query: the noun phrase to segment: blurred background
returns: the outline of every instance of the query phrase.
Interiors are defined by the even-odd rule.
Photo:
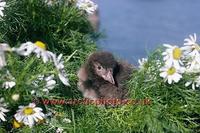
[[[160,46],[164,43],[176,44],[177,45],[182,45],[184,38],[188,37],[189,34],[197,33],[197,35],[200,35],[200,16],[199,12],[200,8],[200,0],[94,0],[99,6],[100,12],[100,16],[101,26],[100,30],[107,36],[98,43],[100,48],[104,50],[111,51],[117,56],[129,61],[131,63],[137,63],[138,59],[146,57],[148,53],[155,49],[156,47]]]

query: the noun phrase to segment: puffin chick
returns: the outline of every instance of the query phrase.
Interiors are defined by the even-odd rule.
[[[82,92],[84,97],[92,100],[101,99],[99,98],[108,99],[123,99],[127,98],[128,94],[127,95],[128,90],[125,86],[125,82],[129,79],[131,74],[133,70],[133,66],[127,63],[121,61],[117,61],[111,53],[107,52],[96,52],[89,56],[89,57],[85,64],[79,69],[78,74],[79,81],[78,82],[78,87],[81,92]]]

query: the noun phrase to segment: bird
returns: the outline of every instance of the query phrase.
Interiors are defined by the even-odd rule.
[[[79,70],[77,75],[79,79],[78,82],[78,87],[81,92],[82,92],[84,97],[92,100],[96,100],[101,98],[106,99],[126,99],[128,96],[128,90],[126,87],[125,83],[129,80],[134,69],[133,65],[123,61],[119,61],[115,59],[111,52],[101,51],[99,52],[95,52],[89,56],[85,63],[83,64]]]

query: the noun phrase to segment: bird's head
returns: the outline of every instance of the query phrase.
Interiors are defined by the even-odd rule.
[[[113,84],[115,84],[115,81],[113,76],[114,70],[117,65],[117,62],[111,53],[107,52],[96,52],[91,55],[90,55],[86,65],[87,65],[87,69],[88,75],[90,78],[100,77],[109,82]]]

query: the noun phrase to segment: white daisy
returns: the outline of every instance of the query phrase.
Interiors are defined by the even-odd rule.
[[[69,81],[67,77],[67,74],[64,69],[62,70],[60,70],[58,74],[59,78],[64,85],[69,86],[70,86]]]
[[[7,51],[11,51],[11,49],[9,45],[4,43],[3,43],[1,44],[0,45],[0,69],[1,69],[5,66],[7,65],[5,57],[5,52]]]
[[[4,15],[3,11],[6,6],[6,2],[5,2],[2,0],[0,0],[0,16],[3,17]]]
[[[62,56],[64,55],[60,54],[58,57],[54,56],[54,64],[58,71],[59,70],[64,69],[64,61],[62,60]]]
[[[21,44],[22,45],[18,48],[12,48],[12,50],[16,52],[18,54],[24,56],[28,56],[34,51],[35,47],[35,45],[31,42],[28,42]]]
[[[68,80],[66,71],[64,69],[64,61],[60,59],[62,59],[62,55],[61,53],[58,57],[54,56],[54,64],[57,70],[58,70],[58,74],[59,78],[64,85],[69,86],[70,84],[69,85],[69,80]]]
[[[9,111],[9,110],[6,109],[7,106],[4,102],[4,98],[1,98],[0,101],[0,118],[2,121],[6,121],[5,117],[5,113]]]
[[[42,57],[44,63],[49,62],[47,61],[52,61],[52,59],[53,57],[51,56],[55,55],[51,52],[46,50],[46,46],[43,42],[39,41],[35,42],[37,43],[33,43],[37,46],[36,47],[34,51],[34,54],[35,52],[38,58]]]
[[[51,91],[54,87],[55,89],[56,81],[54,79],[54,75],[50,75],[52,76],[49,76],[44,79],[46,83],[45,87],[44,87],[43,91],[48,93],[50,89]]]
[[[2,88],[9,89],[13,88],[16,84],[14,81],[7,81],[2,84]]]
[[[182,77],[182,75],[180,74],[184,73],[184,68],[182,68],[176,69],[175,67],[171,66],[172,67],[166,66],[163,67],[159,70],[161,71],[160,75],[163,79],[164,77],[165,83],[167,80],[169,84],[172,84],[173,80],[176,84]]]
[[[37,79],[38,80],[33,81],[32,84],[37,87],[39,87],[39,84],[41,84],[41,82],[45,82],[45,85],[43,91],[47,93],[54,88],[55,88],[56,84],[56,81],[54,79],[54,75],[49,75],[51,76],[46,77],[43,75],[39,75]],[[35,90],[31,91],[31,94],[34,94],[35,92]]]
[[[185,83],[186,88],[187,87],[191,85],[192,85],[192,89],[195,90],[195,83],[193,81],[189,81]]]
[[[23,43],[19,48],[13,48],[13,51],[16,51],[19,55],[28,56],[32,53],[35,53],[38,58],[42,57],[40,58],[42,58],[44,63],[47,63],[48,61],[52,61],[53,56],[52,58],[53,55],[55,55],[51,52],[46,50],[46,46],[43,42],[39,41],[38,41],[34,43],[30,42]]]
[[[185,41],[184,45],[186,45],[182,48],[186,51],[184,53],[187,61],[189,62],[185,65],[187,65],[186,69],[187,67],[187,72],[192,73],[196,73],[200,72],[200,47],[197,43],[196,40],[197,42],[197,38],[195,33],[193,37],[192,35],[188,36],[191,38],[187,38],[183,41]]]
[[[200,76],[198,76],[195,80],[186,82],[185,85],[187,87],[191,85],[192,85],[192,89],[195,90],[195,88],[196,88],[200,87]]]
[[[147,58],[143,58],[138,60],[140,70],[141,69],[143,69],[145,65],[146,64],[148,59]]]
[[[163,57],[164,56],[163,60],[164,60],[166,65],[168,66],[172,66],[172,65],[176,67],[177,68],[182,67],[180,66],[184,64],[182,63],[181,59],[183,56],[183,49],[178,47],[179,46],[173,46],[168,44],[164,44],[165,47],[167,48],[165,52],[162,53]]]
[[[17,112],[14,116],[17,122],[22,123],[25,125],[29,125],[27,126],[32,127],[33,125],[41,120],[43,120],[45,117],[44,113],[42,112],[42,108],[36,107],[37,106],[33,103],[31,103],[27,106],[19,106],[19,110]]]
[[[4,79],[8,80],[4,82],[3,81],[2,88],[9,89],[13,88],[16,84],[15,79],[7,69],[6,74],[7,75],[3,76],[3,80]]]
[[[197,37],[195,33],[194,36],[190,35],[189,34],[189,38],[187,38],[183,41],[185,41],[184,45],[185,45],[184,49],[187,56],[189,54],[191,56],[196,56],[196,54],[199,55],[200,47],[197,43]]]
[[[186,65],[186,72],[189,73],[199,73],[200,71],[200,61],[193,60],[189,60]]]
[[[90,0],[78,0],[76,4],[76,5],[80,10],[84,10],[85,11],[89,14],[93,14],[97,9],[98,8],[97,4],[96,4]]]

